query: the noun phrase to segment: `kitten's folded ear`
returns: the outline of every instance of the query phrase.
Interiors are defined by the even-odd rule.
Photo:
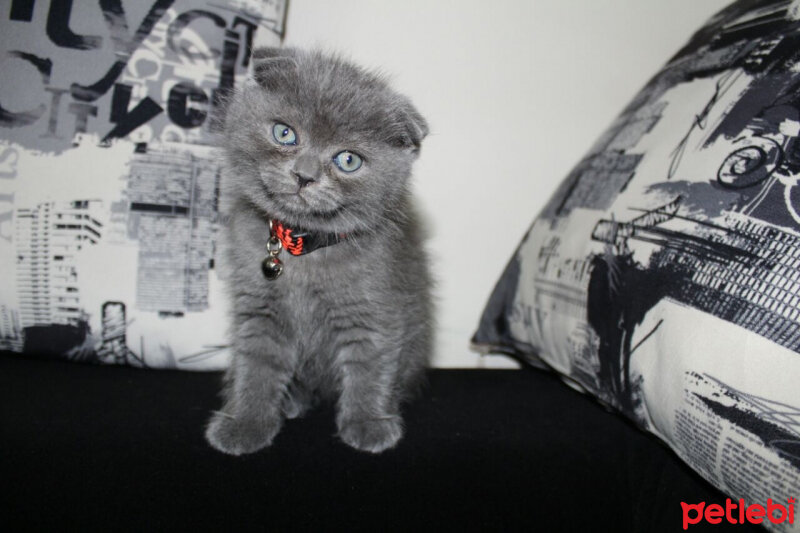
[[[410,147],[417,151],[420,149],[422,142],[429,132],[429,128],[427,122],[411,103],[404,98],[399,107],[399,112],[403,125],[403,133],[397,141],[397,145]]]
[[[280,80],[283,74],[289,69],[293,69],[297,67],[296,57],[297,51],[291,48],[285,48],[263,47],[254,50],[251,56],[253,67],[253,77],[259,84],[268,89],[274,89],[280,84]]]

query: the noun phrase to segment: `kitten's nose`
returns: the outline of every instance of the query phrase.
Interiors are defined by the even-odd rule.
[[[322,167],[317,157],[312,154],[302,154],[295,162],[292,173],[296,178],[300,188],[301,189],[317,181],[322,171]]]
[[[298,182],[300,189],[301,189],[312,183],[316,181],[315,179],[296,171],[292,171]]]

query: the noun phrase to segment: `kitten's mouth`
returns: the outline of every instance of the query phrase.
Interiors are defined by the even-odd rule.
[[[290,192],[279,192],[267,191],[268,196],[274,201],[280,204],[282,208],[297,216],[310,216],[329,220],[339,214],[345,208],[341,204],[331,208],[321,208],[314,203],[313,200],[306,198],[300,191]]]

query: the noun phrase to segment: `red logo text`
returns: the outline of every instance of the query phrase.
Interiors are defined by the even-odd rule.
[[[795,514],[795,498],[789,498],[786,505],[774,503],[772,499],[768,499],[766,506],[757,504],[746,506],[743,499],[739,499],[737,503],[728,498],[724,507],[719,504],[706,505],[706,502],[691,504],[681,502],[683,517],[683,529],[687,530],[690,525],[697,524],[704,520],[711,524],[720,524],[723,519],[732,524],[760,524],[767,520],[775,525],[787,522],[794,525]]]

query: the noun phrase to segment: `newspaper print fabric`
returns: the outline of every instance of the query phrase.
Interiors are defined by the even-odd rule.
[[[530,228],[490,298],[473,342],[483,349],[508,353],[536,364],[545,363],[668,442],[696,470],[730,495],[760,504],[800,497],[800,3],[785,1],[737,1],[715,16],[641,91],[570,174]],[[765,524],[778,531],[798,530],[800,524]]]
[[[44,2],[13,0],[0,15],[0,270],[6,274],[0,284],[0,349],[74,360],[189,369],[221,368],[227,364],[224,302],[214,264],[219,213],[217,206],[221,158],[213,142],[219,126],[224,95],[245,78],[253,46],[280,44],[285,10],[285,0],[172,0],[81,2]]]

